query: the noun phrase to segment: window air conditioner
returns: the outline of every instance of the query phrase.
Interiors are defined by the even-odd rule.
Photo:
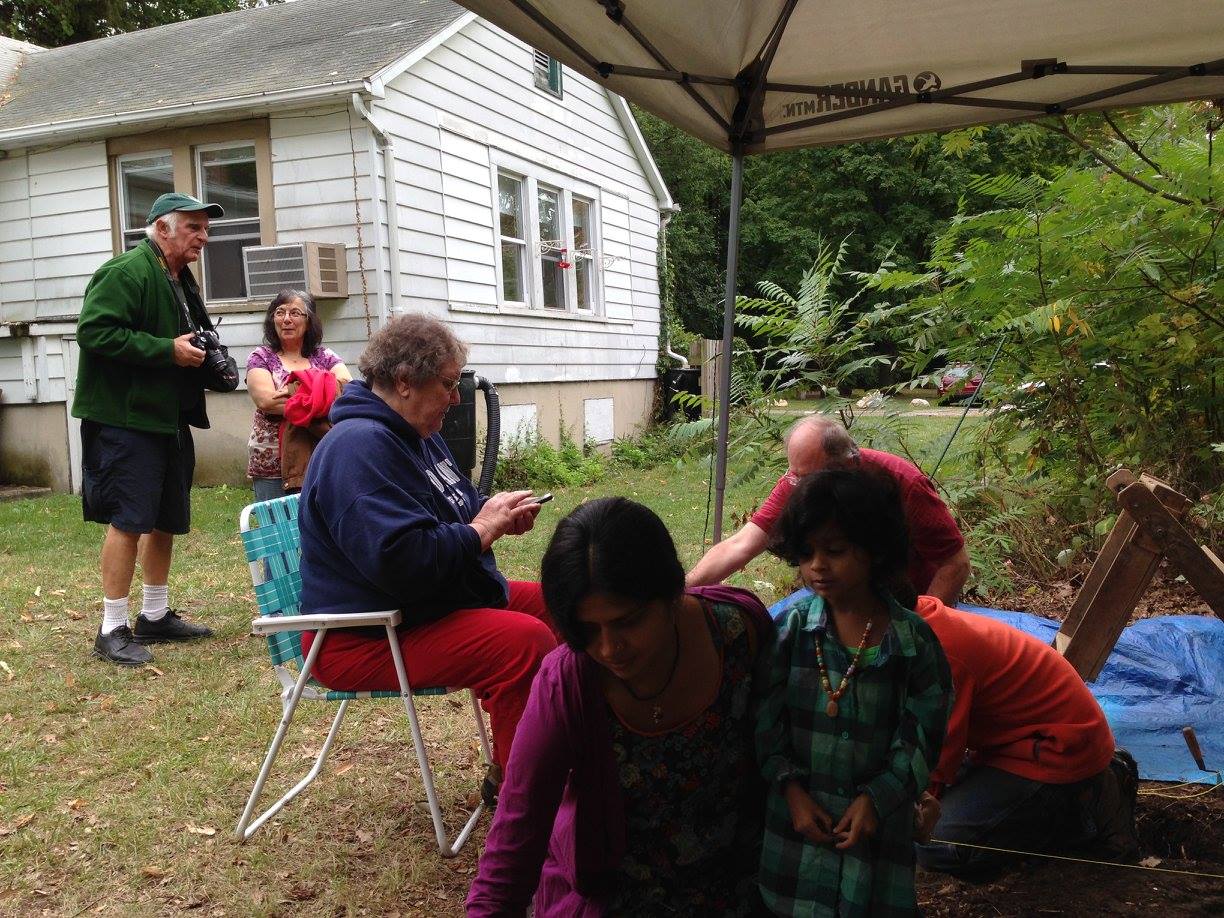
[[[346,245],[311,242],[303,242],[269,246],[253,246],[242,249],[243,265],[248,297],[252,299],[270,299],[284,289],[305,290],[316,298],[344,298],[348,296]]]

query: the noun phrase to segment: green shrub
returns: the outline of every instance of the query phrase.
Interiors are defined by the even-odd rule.
[[[601,480],[605,474],[607,461],[601,454],[578,444],[563,427],[560,436],[560,447],[555,447],[546,440],[537,437],[512,441],[501,450],[494,479],[494,491],[583,486]]]
[[[635,469],[646,469],[655,467],[674,460],[683,452],[669,434],[667,427],[648,427],[634,436],[614,440],[611,445],[612,460],[615,465]]]

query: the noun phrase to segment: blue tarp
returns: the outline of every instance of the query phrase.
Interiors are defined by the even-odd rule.
[[[1125,628],[1098,679],[1089,686],[1107,716],[1118,745],[1128,749],[1138,762],[1140,774],[1144,779],[1215,784],[1221,779],[1217,772],[1198,769],[1185,744],[1181,729],[1188,725],[1194,727],[1208,769],[1224,769],[1224,620],[1203,616],[1167,616],[1143,620]],[[994,618],[1050,644],[1058,627],[1057,623],[1031,614],[964,605],[964,610]],[[776,617],[792,602],[811,593],[805,589],[779,601],[769,610]]]

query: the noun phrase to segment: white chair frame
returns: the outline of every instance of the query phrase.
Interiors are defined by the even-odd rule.
[[[297,674],[279,663],[273,666],[281,686],[282,716],[234,834],[236,841],[245,842],[316,779],[322,771],[345,716],[350,699],[372,696],[370,692],[342,693],[354,697],[342,699],[322,747],[308,773],[279,799],[256,817],[256,805],[289,729],[299,702],[303,697],[326,700],[328,693],[311,683],[311,673],[320,649],[332,628],[384,626],[397,675],[399,693],[408,716],[412,738],[440,854],[448,858],[456,856],[468,839],[485,808],[483,800],[478,804],[454,839],[448,838],[436,792],[429,756],[422,735],[412,690],[395,630],[402,620],[399,609],[379,612],[317,615],[263,615],[251,622],[252,634],[268,637],[285,632],[317,631],[317,635]],[[469,691],[484,763],[493,761],[483,715],[474,692]],[[267,579],[264,561],[250,561],[252,581],[257,587]],[[251,528],[251,513],[256,504],[243,509],[240,519],[240,530],[245,533]],[[449,689],[426,688],[414,693],[425,695],[447,694]]]

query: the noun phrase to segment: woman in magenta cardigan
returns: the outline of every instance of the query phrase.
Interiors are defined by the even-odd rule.
[[[684,591],[684,572],[665,526],[650,509],[623,498],[606,498],[585,503],[559,523],[542,563],[542,586],[551,617],[566,642],[545,657],[518,728],[497,809],[467,902],[468,916],[523,915],[534,898],[536,917],[617,914],[758,914],[761,908],[755,881],[762,834],[763,792],[753,760],[753,726],[756,695],[773,639],[773,625],[760,601],[747,591],[722,586]]]

